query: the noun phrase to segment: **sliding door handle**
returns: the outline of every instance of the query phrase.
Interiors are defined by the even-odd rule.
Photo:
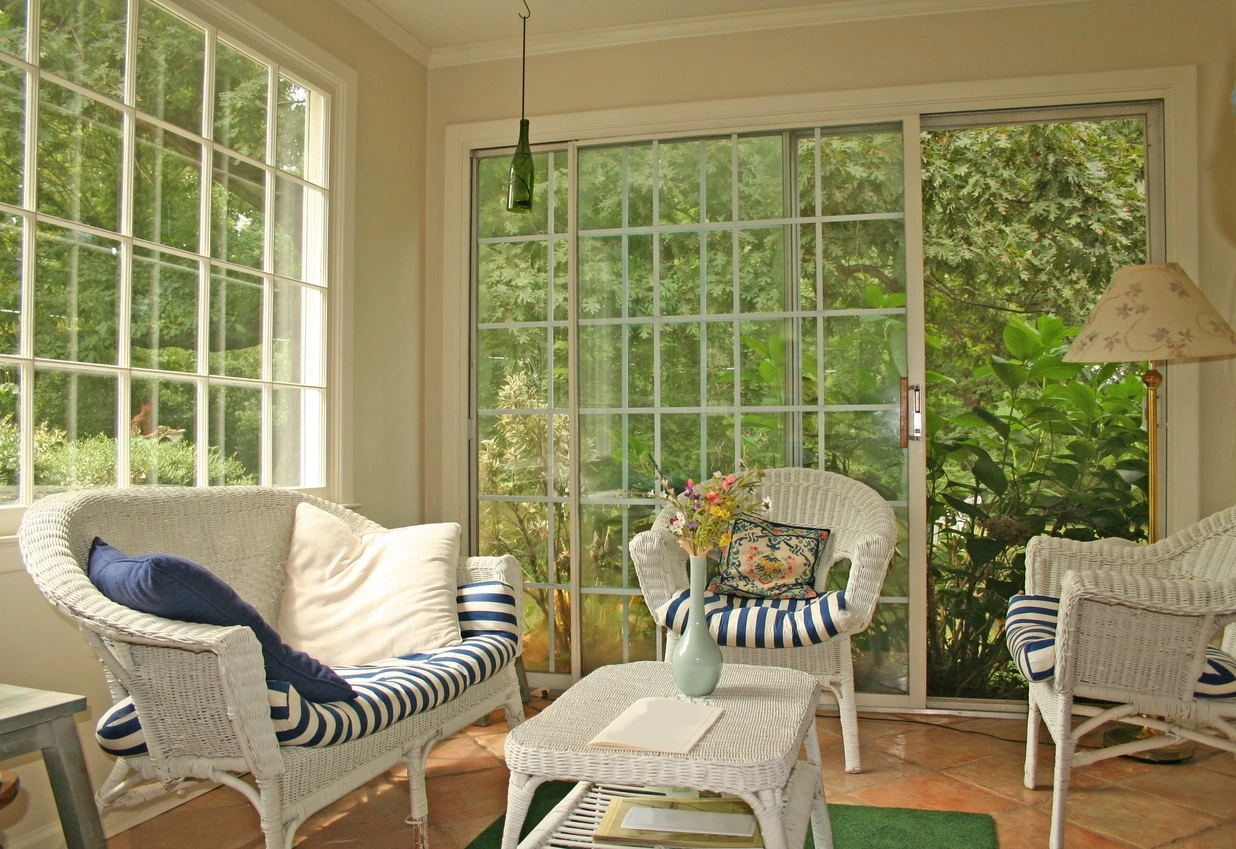
[[[918,384],[912,385],[908,383],[908,378],[902,377],[901,382],[900,415],[900,447],[907,448],[910,439],[922,440],[923,434],[922,386]]]

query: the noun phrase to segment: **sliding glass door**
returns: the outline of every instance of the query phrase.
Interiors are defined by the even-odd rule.
[[[907,117],[900,122],[543,146],[535,152],[536,196],[531,215],[504,210],[509,152],[476,152],[473,161],[475,551],[513,554],[524,563],[527,623],[526,664],[534,680],[560,687],[600,665],[659,657],[658,638],[628,555],[630,537],[651,525],[658,504],[648,497],[655,462],[670,478],[700,477],[736,467],[804,466],[832,470],[866,482],[882,494],[899,517],[901,537],[874,622],[854,643],[860,698],[868,704],[922,707],[933,700],[1012,698],[1019,694],[1000,629],[1007,598],[1022,587],[1025,543],[1037,532],[1138,538],[1145,525],[1145,442],[1136,369],[1062,364],[1062,350],[1117,266],[1162,258],[1160,106],[1150,103],[1044,111]],[[925,442],[905,431],[912,396],[923,406]],[[828,578],[844,586],[844,562]]]
[[[870,482],[905,516],[907,465],[900,438],[901,380],[906,374],[905,240],[903,138],[897,124],[564,147],[537,156],[539,201],[530,217],[510,215],[502,207],[506,156],[476,158],[477,392],[478,546],[483,553],[515,552],[526,565],[529,629],[526,662],[530,671],[575,676],[605,664],[658,656],[658,641],[626,550],[631,536],[650,526],[657,505],[648,496],[655,464],[679,480],[734,468],[794,465],[829,468]],[[908,569],[902,546],[878,619],[860,649],[863,686],[882,692],[908,693]]]

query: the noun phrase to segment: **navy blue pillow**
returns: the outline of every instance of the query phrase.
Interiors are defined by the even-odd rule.
[[[88,576],[104,595],[117,603],[136,610],[174,620],[222,626],[240,625],[251,628],[261,644],[267,679],[289,682],[307,701],[322,702],[356,699],[357,694],[349,684],[331,669],[305,653],[293,649],[282,641],[277,631],[266,622],[254,607],[245,601],[227,584],[202,566],[174,555],[158,553],[130,557],[96,537],[91,546],[88,564]]]

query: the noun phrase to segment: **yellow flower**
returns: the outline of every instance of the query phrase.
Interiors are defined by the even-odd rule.
[[[729,545],[731,538],[731,533],[726,533],[722,535],[719,541],[719,545],[723,548]]]
[[[722,519],[729,519],[731,514],[725,509],[718,505],[713,505],[708,512],[712,515]]]

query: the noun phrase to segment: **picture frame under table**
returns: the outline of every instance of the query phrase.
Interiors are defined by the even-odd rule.
[[[802,849],[808,823],[812,826],[814,849],[832,849],[832,834],[824,798],[815,712],[819,697],[819,681],[810,674],[782,668],[726,664],[713,695],[697,700],[723,708],[723,714],[687,754],[591,747],[587,743],[640,697],[680,698],[668,663],[640,662],[602,667],[583,678],[540,713],[510,731],[504,749],[511,780],[501,849],[535,849],[580,846],[580,833],[591,834],[609,796],[639,794],[644,787],[683,787],[741,797],[749,805],[760,823],[765,849]],[[536,787],[548,780],[576,781],[578,786],[520,843],[518,838]],[[806,760],[798,759],[805,747]]]

